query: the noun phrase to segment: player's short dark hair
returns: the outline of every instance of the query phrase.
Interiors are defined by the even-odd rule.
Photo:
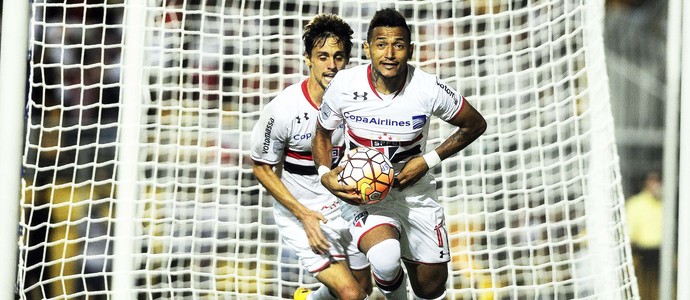
[[[353,31],[348,24],[335,14],[319,14],[312,19],[304,28],[304,31],[302,37],[305,47],[305,55],[310,56],[312,51],[315,46],[322,47],[328,38],[332,37],[343,43],[345,55],[349,60],[352,47],[352,37]]]
[[[401,27],[405,32],[405,37],[408,43],[411,43],[411,30],[402,14],[395,10],[391,8],[386,8],[380,10],[376,12],[369,25],[367,33],[367,41],[372,43],[371,36],[374,28],[379,27]]]

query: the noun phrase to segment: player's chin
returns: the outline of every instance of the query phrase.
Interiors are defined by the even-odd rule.
[[[385,69],[380,72],[380,73],[382,77],[387,78],[393,78],[400,73],[396,71],[398,70],[385,70]]]

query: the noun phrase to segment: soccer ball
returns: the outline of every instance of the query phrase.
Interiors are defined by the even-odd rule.
[[[380,201],[386,197],[392,186],[394,179],[394,171],[391,163],[387,157],[379,151],[374,148],[366,147],[359,147],[351,150],[344,156],[340,163],[344,168],[338,175],[339,182],[346,185],[355,184],[357,188],[357,192],[361,197],[360,204],[372,204]]]

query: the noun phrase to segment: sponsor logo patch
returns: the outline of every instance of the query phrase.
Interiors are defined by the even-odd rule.
[[[419,129],[423,127],[426,123],[427,119],[426,115],[418,115],[412,117],[412,121],[413,129]]]

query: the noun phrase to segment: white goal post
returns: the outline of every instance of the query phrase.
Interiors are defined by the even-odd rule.
[[[12,299],[15,288],[15,277],[17,269],[16,259],[17,253],[17,230],[19,213],[15,201],[19,197],[21,182],[21,154],[23,150],[23,106],[26,94],[26,69],[24,64],[26,59],[26,48],[28,36],[28,25],[29,7],[28,3],[6,1],[0,4],[3,13],[11,10],[12,14],[0,14],[2,28],[11,28],[17,24],[24,24],[12,31],[3,31],[1,35],[0,52],[0,90],[3,94],[0,98],[0,126],[9,130],[0,130],[0,140],[4,142],[0,152],[0,164],[4,169],[0,174],[0,188],[5,196],[8,209],[0,218],[0,241],[3,241],[0,251],[6,258],[0,264],[0,298],[7,299]],[[20,65],[16,65],[15,62],[24,62]]]
[[[25,122],[4,129],[24,131],[23,166],[18,240],[17,289],[19,299],[275,299],[289,297],[297,286],[315,286],[316,281],[300,268],[294,254],[282,245],[272,217],[272,200],[253,177],[248,152],[250,132],[262,108],[283,88],[306,77],[301,36],[303,26],[317,13],[337,13],[355,30],[351,65],[366,63],[361,49],[368,23],[376,10],[393,6],[406,16],[413,32],[414,65],[435,74],[457,89],[485,116],[489,129],[474,144],[432,170],[438,179],[438,192],[446,213],[452,255],[448,284],[448,299],[639,299],[625,222],[618,157],[614,138],[602,39],[604,0],[420,0],[416,1],[312,0],[135,0],[79,1],[33,0],[28,23],[13,28],[29,28],[28,96]],[[431,147],[450,134],[450,127],[434,118],[430,138]],[[25,69],[26,61],[4,64],[1,68]]]

